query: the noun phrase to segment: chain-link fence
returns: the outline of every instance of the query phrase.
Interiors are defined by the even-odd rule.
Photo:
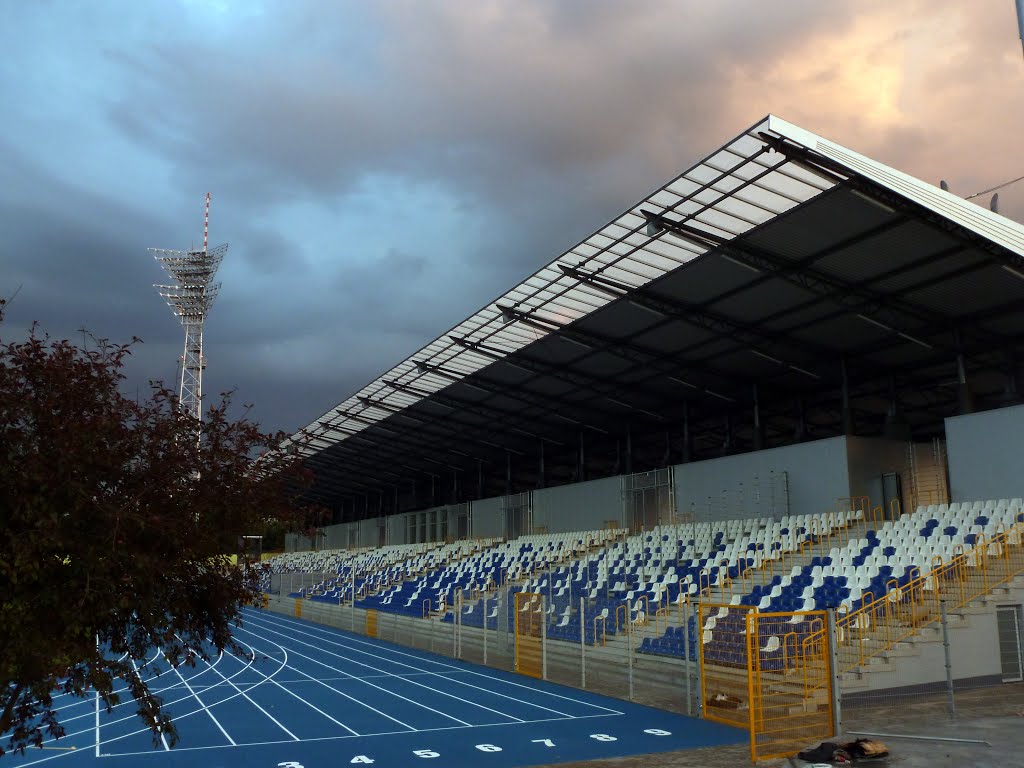
[[[519,586],[508,586],[482,592],[457,590],[450,604],[441,606],[429,601],[392,611],[354,607],[350,601],[339,602],[315,597],[290,597],[291,592],[270,595],[269,608],[396,644],[511,672],[517,671],[554,682],[681,713],[698,715],[700,686],[697,674],[696,612],[687,602],[660,608],[646,605],[646,600],[624,601],[603,597],[571,597],[569,588],[548,585],[542,578],[540,590],[524,594]]]
[[[690,603],[680,591],[674,602],[652,603],[644,590],[630,591],[641,574],[615,573],[608,578],[609,590],[580,588],[586,574],[547,569],[535,572],[523,586],[487,584],[446,593],[443,602],[414,600],[364,611],[359,591],[353,604],[350,590],[323,574],[280,574],[268,604],[273,609],[386,641],[497,669],[524,674],[685,714],[718,717],[752,729],[757,754],[781,754],[798,745],[831,737],[843,711],[867,711],[872,707],[897,708],[931,699],[945,702],[950,713],[955,712],[957,691],[1019,680],[1024,676],[1024,525],[1023,521],[992,536],[976,535],[971,546],[959,547],[951,560],[936,559],[931,569],[909,568],[901,578],[880,571],[851,611],[766,614],[734,602],[718,605]]]

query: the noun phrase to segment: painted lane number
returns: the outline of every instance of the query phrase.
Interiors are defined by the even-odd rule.
[[[440,757],[440,753],[431,749],[413,749],[413,754],[418,757],[428,759]],[[350,764],[363,765],[371,765],[375,763],[374,759],[365,755],[357,755],[350,760]],[[495,753],[503,751],[502,747],[492,744],[479,744],[474,747],[479,751],[487,753]],[[600,742],[612,742],[617,741],[618,737],[601,733],[589,734],[590,738]],[[646,734],[657,736],[669,736],[672,732],[656,728],[649,728],[642,731]],[[277,768],[304,768],[303,764],[295,761],[286,761],[277,763]],[[554,742],[548,738],[542,739],[532,739],[531,742],[544,745],[545,747],[552,748],[556,746]]]

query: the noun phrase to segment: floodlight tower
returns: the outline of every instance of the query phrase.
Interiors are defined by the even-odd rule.
[[[182,411],[200,421],[202,417],[202,377],[205,364],[203,353],[203,327],[205,319],[219,292],[221,284],[214,281],[215,274],[228,248],[226,243],[208,251],[208,233],[210,194],[206,194],[203,246],[201,250],[179,251],[156,249],[149,250],[171,278],[172,285],[156,284],[155,287],[184,327],[184,350],[181,362],[179,404]]]

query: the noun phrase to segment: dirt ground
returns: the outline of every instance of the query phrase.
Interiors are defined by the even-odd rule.
[[[861,763],[879,768],[1000,768],[1024,765],[1024,682],[968,691],[958,692],[956,696],[957,715],[949,717],[945,696],[922,697],[911,703],[903,702],[897,707],[848,708],[843,714],[844,735],[835,741],[851,741],[856,738],[851,732],[871,732],[891,735],[873,737],[885,743],[891,749],[889,758]],[[750,764],[749,746],[742,745],[733,747],[700,749],[585,762],[560,764],[560,768],[730,768]],[[794,758],[770,760],[757,764],[763,768],[787,768],[810,765]],[[894,737],[903,736],[926,736],[984,741],[990,744],[957,743]]]

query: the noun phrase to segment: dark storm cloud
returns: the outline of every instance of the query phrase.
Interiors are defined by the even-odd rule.
[[[0,62],[6,132],[0,140],[0,218],[4,294],[23,286],[8,325],[20,329],[36,318],[58,334],[85,326],[112,338],[144,337],[129,366],[131,388],[151,378],[173,379],[181,331],[150,285],[162,276],[145,247],[187,248],[201,237],[201,195],[213,191],[212,240],[232,242],[221,271],[224,287],[207,325],[207,392],[233,389],[267,427],[299,428],[583,238],[638,199],[770,111],[930,181],[946,178],[963,194],[1005,179],[1009,157],[1022,156],[1021,101],[1021,70],[1011,14],[976,15],[954,0],[765,3],[644,0],[627,4],[605,0],[414,3],[297,2],[237,5],[201,0],[135,4],[125,2],[17,5],[0,37],[7,54]],[[1024,194],[1004,194],[1004,211],[1021,219]]]

